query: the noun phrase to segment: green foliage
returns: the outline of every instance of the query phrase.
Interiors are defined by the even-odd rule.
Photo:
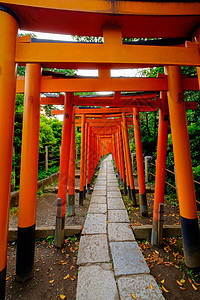
[[[51,175],[51,174],[59,171],[59,164],[60,150],[62,134],[62,122],[57,119],[49,118],[45,115],[41,115],[40,120],[39,150],[39,155],[38,176],[38,180],[40,180]],[[14,145],[15,153],[13,156],[13,167],[15,164],[15,174],[16,184],[15,189],[17,190],[19,187],[20,176],[21,154],[22,132],[23,112],[23,108],[24,96],[21,94],[16,94],[16,102],[14,130]],[[48,146],[49,154],[49,168],[48,172],[45,172],[45,163],[44,165],[45,157],[45,146]],[[12,176],[12,183],[14,180],[14,176]]]

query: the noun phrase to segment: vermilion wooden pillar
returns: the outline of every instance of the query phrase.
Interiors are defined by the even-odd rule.
[[[79,197],[79,205],[83,205],[84,193],[84,172],[85,154],[85,114],[83,114],[82,117],[81,134],[81,154],[80,171],[80,180]]]
[[[55,234],[54,245],[58,247],[61,247],[64,241],[64,232],[65,220],[66,206],[67,194],[68,172],[69,163],[70,145],[71,139],[72,117],[72,112],[73,106],[72,108],[73,93],[65,93],[64,108],[63,124],[62,135],[61,152],[60,157],[60,170],[59,174],[58,193],[56,220]]]
[[[123,183],[123,194],[126,195],[127,195],[126,177],[125,170],[124,154],[123,151],[124,153],[123,149],[122,136],[121,126],[119,129],[119,146],[121,161],[121,176]]]
[[[121,167],[122,169],[121,165],[121,161],[120,150],[119,135],[119,129],[117,129],[116,136],[117,152],[118,160],[118,164],[119,168],[118,172],[120,180],[120,181],[123,185],[122,178],[122,174],[121,174],[122,172]]]
[[[120,168],[119,153],[119,146],[117,137],[117,133],[114,134],[115,138],[115,144],[116,154],[117,168],[117,172],[120,179]]]
[[[116,149],[115,138],[115,134],[112,134],[112,144],[113,158],[115,165],[115,170],[117,173],[117,154]]]
[[[94,134],[92,129],[91,132],[91,183],[93,183],[94,168],[94,150],[95,152],[94,147]]]
[[[138,182],[139,190],[140,210],[140,214],[144,216],[147,216],[148,214],[147,202],[146,193],[145,182],[144,169],[143,158],[142,147],[141,136],[140,127],[139,116],[139,112],[138,108],[133,108],[133,118],[134,132],[135,142],[136,158],[137,164]]]
[[[88,142],[87,153],[88,157],[87,164],[87,168],[88,172],[87,177],[87,193],[90,193],[90,185],[92,176],[91,175],[91,149],[92,151],[91,146],[91,127],[88,127]]]
[[[131,162],[130,151],[128,135],[126,119],[126,117],[125,113],[122,113],[123,122],[124,136],[126,151],[127,163],[127,167],[129,176],[130,190],[130,196],[133,203],[133,206],[137,206],[135,194],[134,182],[133,177],[132,167]]]
[[[84,157],[84,199],[86,196],[86,189],[87,173],[87,149],[88,133],[88,123],[86,123],[85,126],[85,142]]]
[[[124,156],[125,168],[125,172],[127,184],[128,193],[130,198],[131,198],[130,195],[130,191],[129,176],[127,163],[127,159],[126,150],[125,144],[124,131],[123,124],[122,122],[121,129],[122,137],[122,141]]]
[[[10,194],[12,163],[13,143],[14,121],[15,99],[16,77],[15,50],[17,33],[19,25],[17,16],[9,9],[5,12],[5,7],[0,5],[0,35],[1,39],[0,54],[0,180],[1,184],[0,201],[0,299],[4,299],[5,295],[6,277],[7,255],[8,228],[9,224]]]
[[[161,106],[159,114],[158,140],[157,147],[157,155],[156,168],[155,191],[154,201],[153,218],[153,225],[151,239],[151,243],[157,245],[158,243],[158,222],[159,204],[164,202],[165,180],[166,165],[167,147],[168,134],[169,120],[169,116],[166,92],[161,92]]]
[[[190,149],[185,106],[184,101],[184,96],[182,88],[180,67],[176,66],[167,66],[166,70],[168,82],[168,102],[172,137],[174,156],[178,197],[183,240],[184,256],[185,264],[190,268],[200,267],[200,237],[198,223],[197,211],[195,194]]]
[[[20,176],[19,204],[18,223],[17,247],[16,264],[16,281],[22,282],[32,277],[33,276],[34,262],[35,236],[36,211],[37,193],[38,160],[39,144],[40,109],[40,84],[41,68],[40,64],[27,64],[26,67],[25,81],[24,102],[23,124],[22,135],[21,169]]]
[[[72,120],[72,129],[71,134],[70,153],[69,166],[68,185],[68,216],[72,216],[75,215],[75,120],[74,109],[73,107]]]

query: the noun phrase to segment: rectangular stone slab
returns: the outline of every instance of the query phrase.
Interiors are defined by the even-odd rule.
[[[107,216],[103,214],[88,214],[84,224],[84,228],[83,229],[82,234],[102,234],[102,233],[106,234]]]
[[[162,294],[162,292],[158,286],[153,276],[144,274],[141,275],[137,275],[126,277],[123,276],[118,279],[118,284],[120,296],[121,298],[119,299],[133,300],[133,297],[130,295],[132,294],[139,300],[150,300],[148,299],[157,300],[163,300],[165,299]],[[153,289],[153,291],[150,287],[150,283],[152,285]]]
[[[119,186],[117,183],[112,183],[112,184],[107,186],[107,192],[113,192],[120,191]]]
[[[106,204],[96,203],[91,203],[89,207],[88,213],[91,213],[89,214],[95,213],[99,214],[100,212],[100,214],[108,212],[107,211],[107,206]]]
[[[93,191],[93,196],[97,196],[101,195],[106,196],[106,189],[104,190]]]
[[[108,221],[112,223],[125,223],[129,222],[129,218],[126,210],[108,210]]]
[[[108,223],[108,238],[110,242],[115,241],[134,241],[135,239],[134,235],[131,229],[129,228],[130,224],[131,223]]]
[[[107,197],[108,209],[121,210],[126,209],[123,201],[122,198],[115,198]]]
[[[99,203],[106,204],[106,196],[93,196],[95,197],[92,196],[90,204],[91,203]]]
[[[89,235],[81,236],[79,247],[77,263],[78,265],[90,263],[107,262],[111,261],[110,260],[110,255],[109,257],[107,238],[106,234],[99,234],[95,235]]]
[[[94,190],[95,191],[99,191],[106,190],[106,186],[100,185],[95,185]]]
[[[119,190],[115,190],[117,191],[112,192],[114,191],[107,191],[107,196],[110,197],[121,197],[121,194]]]
[[[150,271],[143,256],[137,243],[138,242],[131,242],[127,241],[129,242],[110,242],[110,247],[113,260],[115,274],[116,276],[123,275],[130,275],[146,273],[146,274],[150,273]]]
[[[93,299],[103,300],[107,299],[112,300],[118,300],[119,298],[116,284],[113,272],[111,271],[110,266],[109,264],[103,264],[103,266],[96,265],[80,267],[79,269],[78,278],[77,289],[76,300],[95,300]]]

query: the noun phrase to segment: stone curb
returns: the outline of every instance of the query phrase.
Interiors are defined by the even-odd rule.
[[[136,239],[141,240],[145,239],[150,241],[151,239],[151,237],[152,225],[147,225],[137,226],[131,225],[132,228]],[[165,238],[175,236],[173,237],[178,237],[182,236],[181,227],[181,225],[163,225],[163,237]],[[199,227],[200,229],[200,225],[199,223]]]
[[[37,182],[37,190],[39,191],[43,189],[44,187],[45,186],[50,184],[56,181],[57,179],[58,181],[59,176],[59,172],[57,172],[46,178],[44,178],[44,179]],[[17,206],[18,206],[19,196],[19,191],[13,191],[15,192],[11,192],[10,199],[10,207]]]
[[[36,228],[36,239],[43,239],[48,237],[49,236],[54,236],[54,234],[55,228],[51,227],[39,227],[41,228]],[[76,225],[72,226],[67,226],[65,229],[65,236],[71,236],[80,234],[82,230],[82,226]],[[9,228],[8,238],[8,242],[12,242],[17,240],[17,228],[11,228],[10,230]]]

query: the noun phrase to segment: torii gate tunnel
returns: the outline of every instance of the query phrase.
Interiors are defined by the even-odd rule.
[[[34,257],[38,160],[40,104],[64,104],[64,112],[60,165],[59,186],[55,236],[55,244],[60,248],[64,238],[64,222],[67,199],[67,181],[69,185],[68,194],[68,212],[74,215],[74,183],[75,171],[74,154],[75,126],[81,126],[81,161],[80,206],[86,191],[86,184],[89,191],[94,171],[101,157],[108,152],[112,154],[118,172],[122,181],[125,193],[127,188],[134,205],[137,205],[135,197],[127,129],[130,124],[134,124],[141,214],[147,215],[146,195],[139,121],[139,111],[160,109],[159,123],[152,242],[157,243],[159,205],[163,203],[168,125],[170,118],[180,213],[184,250],[185,265],[192,268],[200,266],[200,240],[186,115],[186,108],[195,108],[195,104],[184,102],[184,91],[199,90],[200,78],[200,26],[200,3],[196,1],[159,1],[81,0],[44,0],[5,0],[0,2],[0,34],[1,38],[0,57],[0,180],[1,184],[0,201],[0,299],[5,299],[6,268],[12,158],[15,103],[15,93],[24,93],[24,106],[18,226],[16,277],[18,281],[25,281],[33,276]],[[103,37],[103,43],[73,43],[32,39],[30,36],[17,37],[18,28],[29,30],[85,36]],[[156,67],[165,66],[165,75],[160,75],[156,78],[111,78],[111,69]],[[79,69],[98,69],[99,73],[98,78],[58,78],[54,76],[42,76],[42,68]],[[101,91],[114,91],[114,97],[95,98],[97,97],[83,98],[73,96],[77,92],[98,92]],[[197,67],[198,78],[181,77],[180,66],[192,66]],[[16,78],[16,64],[26,66],[26,76]],[[51,93],[64,92],[65,96],[54,98],[40,98],[40,93]],[[152,38],[155,40],[135,42],[125,42],[124,38]],[[149,96],[126,96],[123,92],[149,92]],[[82,110],[74,106],[100,106],[100,109]]]

